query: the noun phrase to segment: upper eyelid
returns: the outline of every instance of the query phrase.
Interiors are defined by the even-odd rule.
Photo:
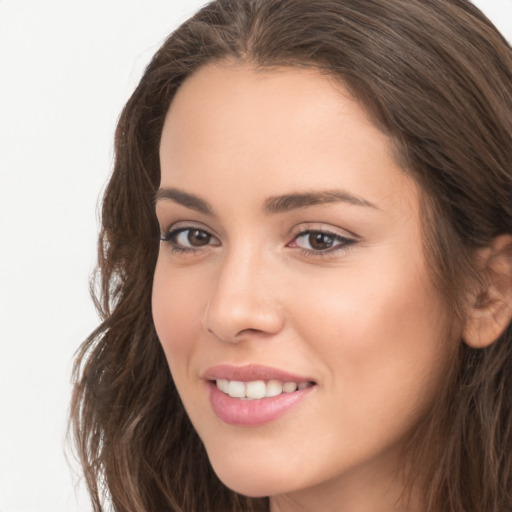
[[[357,242],[361,238],[354,233],[344,228],[321,222],[304,222],[294,226],[290,231],[288,235],[289,238],[286,243],[287,244],[304,234],[312,232],[319,232],[346,239],[352,239]],[[162,225],[160,229],[161,236],[166,236],[175,231],[190,229],[198,229],[203,231],[216,238],[220,241],[220,237],[215,231],[201,222],[190,220],[185,220],[170,223],[164,230]]]
[[[307,235],[309,235],[312,233],[319,233],[323,235],[327,235],[330,236],[334,238],[345,239],[349,240],[348,239],[352,240],[354,238],[348,236],[342,235],[331,231],[327,231],[315,229],[310,229],[302,231],[301,231],[294,235],[292,241]]]
[[[218,237],[212,229],[200,222],[194,221],[180,221],[176,222],[168,223],[168,227],[164,228],[160,222],[160,230],[161,234],[167,234],[174,231],[190,229],[198,229],[206,232],[213,236]]]
[[[320,233],[342,241],[341,243],[352,244],[358,241],[356,238],[342,235],[327,231],[318,230],[313,229],[302,231],[293,236],[290,242],[287,243],[288,247],[292,243],[296,242],[300,238],[310,235],[312,233]]]
[[[194,230],[203,231],[213,238],[219,240],[219,237],[210,230],[199,226],[191,225],[186,225],[188,226],[176,227],[171,226],[169,229],[161,231],[161,236],[169,237],[169,235],[174,234],[180,232],[190,231]]]
[[[343,238],[358,240],[361,238],[354,233],[346,229],[323,223],[307,222],[309,223],[302,223],[297,225],[292,229],[291,234],[294,239],[302,234],[310,232],[319,232],[336,236]]]

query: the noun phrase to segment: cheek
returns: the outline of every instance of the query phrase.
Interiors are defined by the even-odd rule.
[[[186,369],[195,349],[194,341],[198,339],[198,334],[201,330],[201,317],[205,310],[201,295],[197,293],[197,283],[191,283],[185,277],[186,273],[177,273],[172,275],[166,270],[164,265],[158,261],[155,272],[152,296],[152,309],[153,319],[156,331],[163,348],[173,376],[177,377],[179,373]]]
[[[369,410],[384,424],[390,421],[389,411],[402,412],[404,421],[424,408],[433,398],[449,356],[450,346],[449,340],[450,324],[444,303],[428,278],[426,270],[422,267],[408,269],[405,265],[385,268],[381,265],[376,271],[340,274],[337,280],[316,281],[317,289],[303,283],[306,289],[322,290],[306,299],[296,301],[297,313],[294,318],[315,320],[309,322],[301,320],[297,328],[302,334],[303,339],[310,340],[315,352],[328,366],[328,375],[335,390],[333,408],[341,406],[345,415],[350,415],[355,425],[367,424]]]

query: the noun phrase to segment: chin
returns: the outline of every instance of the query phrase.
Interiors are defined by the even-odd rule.
[[[279,485],[274,481],[272,481],[268,478],[259,478],[250,473],[248,474],[227,474],[227,475],[215,472],[224,485],[233,491],[239,494],[253,498],[261,498],[283,494],[292,491],[293,489]]]
[[[297,473],[291,466],[288,471],[282,472],[282,468],[277,468],[271,464],[265,464],[261,459],[255,465],[253,460],[243,464],[241,461],[228,461],[224,457],[222,461],[210,460],[214,471],[223,484],[230,489],[242,495],[255,498],[272,496],[289,492],[296,490],[297,480]]]

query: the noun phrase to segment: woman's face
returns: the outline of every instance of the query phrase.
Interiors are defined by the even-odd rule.
[[[256,72],[248,66],[225,63],[203,67],[184,83],[173,102],[166,119],[160,147],[161,183],[155,207],[163,236],[154,278],[153,311],[155,326],[180,396],[220,479],[233,490],[252,496],[272,495],[306,501],[310,495],[317,504],[334,489],[345,492],[346,503],[360,490],[365,499],[378,499],[384,511],[386,496],[393,495],[392,470],[396,468],[397,455],[407,436],[434,399],[449,353],[450,322],[444,303],[430,279],[423,252],[417,186],[397,167],[388,138],[371,123],[364,111],[340,85],[316,71],[284,68]]]

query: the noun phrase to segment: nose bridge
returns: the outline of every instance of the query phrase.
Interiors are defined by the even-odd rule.
[[[244,240],[233,244],[231,248],[227,250],[219,265],[216,283],[211,295],[205,314],[205,328],[218,338],[224,341],[235,342],[247,334],[256,332],[271,334],[278,332],[282,327],[282,316],[276,288],[273,284],[272,274],[274,270],[273,259],[260,247],[248,240]]]

